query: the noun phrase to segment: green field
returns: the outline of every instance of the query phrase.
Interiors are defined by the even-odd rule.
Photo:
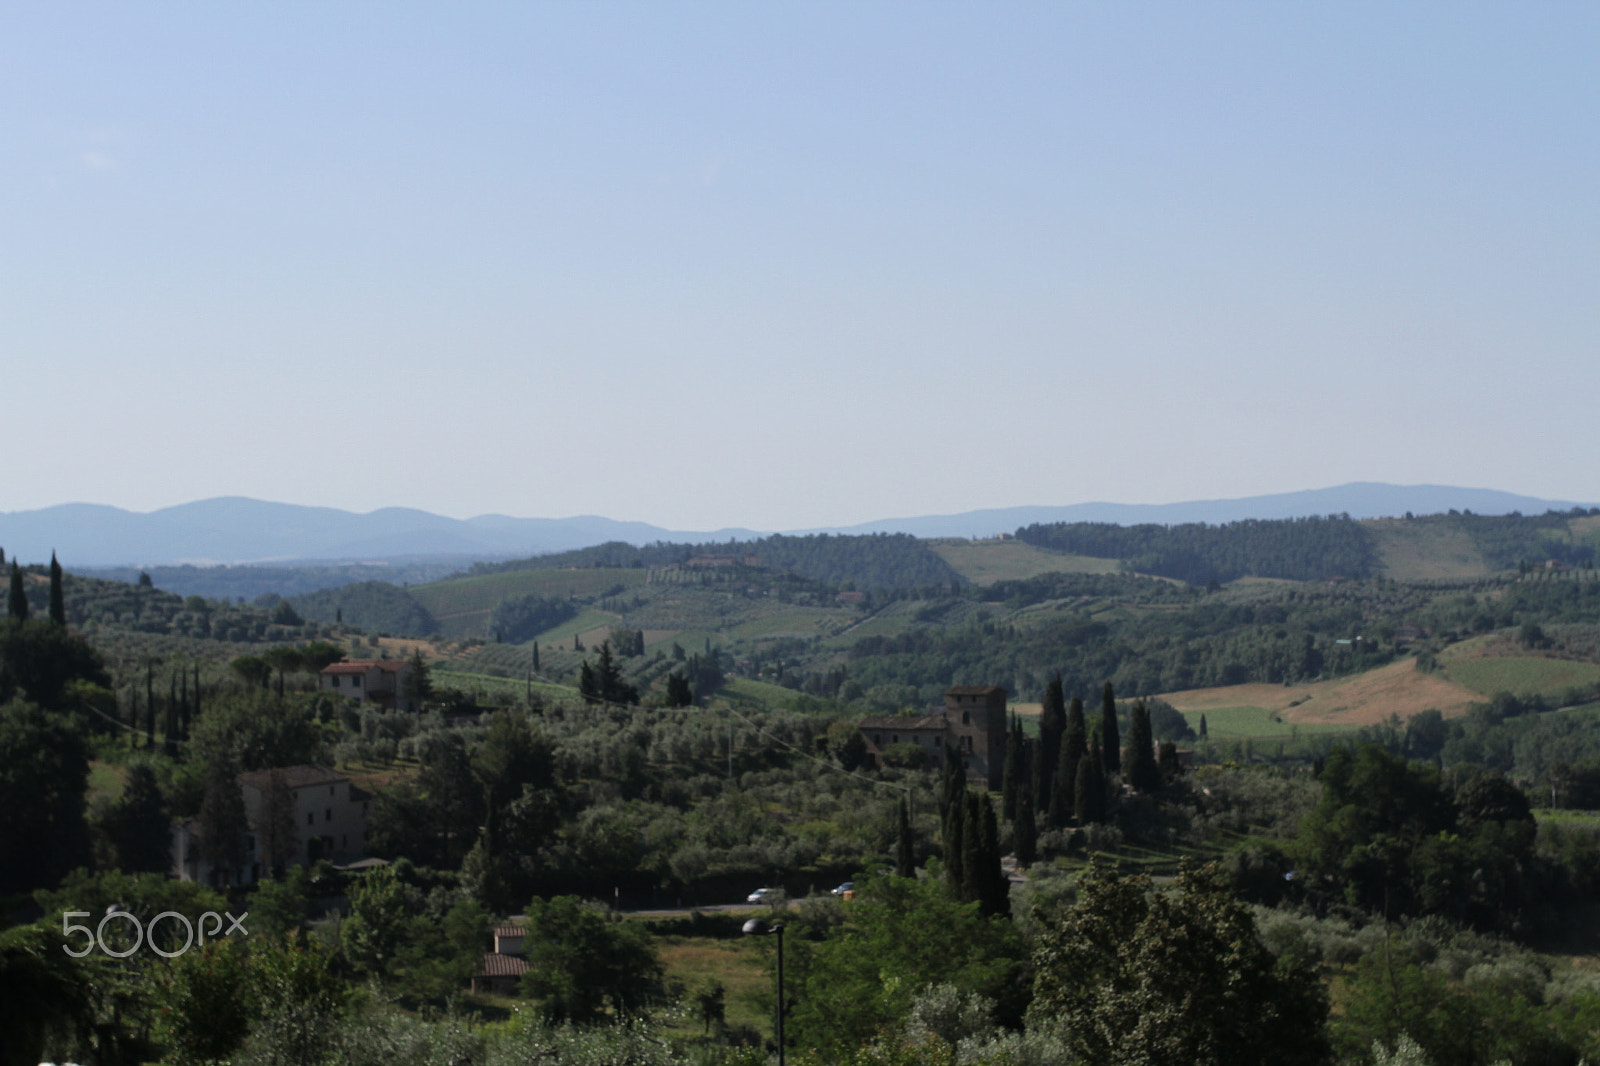
[[[1212,739],[1227,737],[1254,738],[1289,738],[1319,733],[1333,733],[1349,731],[1353,727],[1337,725],[1286,722],[1274,718],[1274,712],[1255,706],[1234,706],[1187,712],[1183,712],[1191,727],[1198,731],[1202,713],[1206,719],[1208,734]]]
[[[535,569],[457,578],[414,587],[409,591],[433,616],[446,637],[485,635],[488,615],[502,599],[526,595],[554,597],[598,595],[618,585],[628,588],[644,585],[649,573],[642,569],[593,569],[589,570]]]
[[[1508,657],[1440,658],[1443,671],[1448,678],[1485,695],[1492,695],[1501,691],[1522,695],[1558,696],[1571,687],[1589,685],[1600,681],[1600,665],[1533,656]]]
[[[656,944],[669,981],[678,981],[690,993],[709,981],[720,981],[725,988],[725,1021],[730,1026],[748,1026],[769,1035],[773,1028],[771,1010],[774,986],[772,962],[766,957],[771,950],[765,937],[747,937],[736,939],[717,939],[698,937],[663,936],[657,939]],[[690,1011],[681,1024],[669,1031],[681,1036],[701,1036],[704,1026]]]
[[[1051,572],[1092,573],[1116,573],[1120,567],[1117,560],[1072,555],[1044,550],[1013,539],[988,540],[942,539],[929,542],[930,548],[966,579],[981,588],[1005,580],[1016,580]]]

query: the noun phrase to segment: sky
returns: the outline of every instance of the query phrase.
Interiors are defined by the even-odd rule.
[[[1600,6],[1584,3],[535,3],[63,3],[0,7],[0,373],[8,450],[0,512],[88,501],[144,511],[223,494],[347,509],[412,506],[456,517],[601,515],[683,529],[797,529],[993,507],[1228,498],[1370,481],[1487,487],[1557,499],[1600,501]]]

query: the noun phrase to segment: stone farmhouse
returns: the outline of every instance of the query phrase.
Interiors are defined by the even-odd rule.
[[[913,743],[924,749],[930,765],[942,766],[947,747],[958,754],[971,782],[992,789],[1000,789],[1006,743],[1007,717],[1006,689],[998,686],[955,686],[944,692],[945,706],[920,716],[885,716],[864,718],[858,727],[867,747],[869,765],[880,765],[885,749],[897,744]]]
[[[338,662],[323,668],[319,673],[318,689],[352,697],[364,704],[373,704],[388,710],[417,710],[408,704],[403,695],[405,682],[412,668],[407,660],[377,659]]]
[[[218,870],[199,856],[195,844],[193,819],[177,820],[173,828],[173,875],[182,880],[200,881],[220,887],[252,883],[271,873],[271,866],[310,865],[323,858],[342,866],[366,856],[366,817],[371,795],[353,784],[348,777],[324,766],[302,765],[240,774],[238,778],[248,826],[243,866],[233,870]]]

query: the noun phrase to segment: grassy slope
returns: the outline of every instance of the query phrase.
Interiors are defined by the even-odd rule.
[[[1592,684],[1600,680],[1600,665],[1589,663],[1535,656],[1447,657],[1441,659],[1443,671],[1450,679],[1483,695],[1491,695],[1503,691],[1521,695],[1557,696],[1570,687]]]
[[[720,981],[725,987],[725,1021],[731,1026],[751,1026],[766,1035],[772,1032],[770,1001],[773,989],[772,965],[763,952],[765,938],[751,937],[729,940],[694,937],[667,936],[658,939],[657,946],[669,980],[679,980],[689,992],[712,980]],[[691,1013],[681,1027],[672,1031],[682,1036],[700,1036],[704,1026]]]
[[[942,539],[930,542],[930,548],[966,579],[981,587],[1003,580],[1023,579],[1047,572],[1110,573],[1118,572],[1117,560],[1063,554],[1040,549],[1016,540],[984,540]]]
[[[1356,676],[1299,685],[1252,684],[1169,693],[1160,696],[1197,724],[1200,713],[1206,713],[1209,732],[1256,736],[1289,734],[1298,726],[1302,731],[1319,727],[1350,728],[1379,723],[1395,713],[1403,719],[1424,710],[1437,709],[1447,716],[1463,715],[1471,703],[1481,701],[1481,694],[1450,679],[1417,671],[1414,660],[1406,659]]]
[[[1490,571],[1466,531],[1434,523],[1409,522],[1403,519],[1374,519],[1361,523],[1376,536],[1383,576],[1404,581],[1481,577]]]
[[[501,599],[530,594],[544,596],[593,595],[617,585],[633,588],[646,582],[647,571],[640,569],[596,569],[592,570],[526,570],[457,578],[415,587],[408,591],[433,615],[446,637],[485,635],[489,613]]]

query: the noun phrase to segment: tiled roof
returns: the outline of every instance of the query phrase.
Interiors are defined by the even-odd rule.
[[[496,926],[493,930],[493,935],[502,938],[519,938],[526,936],[526,929],[519,926]]]
[[[906,731],[921,730],[943,730],[948,728],[949,721],[943,714],[918,717],[900,716],[868,717],[861,720],[858,727],[863,730],[871,729],[876,730]]]
[[[960,686],[953,686],[946,691],[946,695],[959,695],[974,696],[987,695],[994,692],[1001,692],[1005,690],[999,686],[977,686],[964,685]]]
[[[497,977],[518,976],[527,971],[529,964],[523,957],[486,953],[472,977]]]
[[[370,670],[375,669],[391,672],[397,672],[408,664],[408,660],[396,659],[372,659],[367,660],[356,660],[331,664],[320,671],[321,674],[335,675],[364,674]]]
[[[238,775],[240,782],[262,791],[270,787],[273,775],[277,775],[284,786],[291,788],[337,784],[349,780],[346,776],[330,768],[312,765],[298,765],[287,767],[249,772]]]

